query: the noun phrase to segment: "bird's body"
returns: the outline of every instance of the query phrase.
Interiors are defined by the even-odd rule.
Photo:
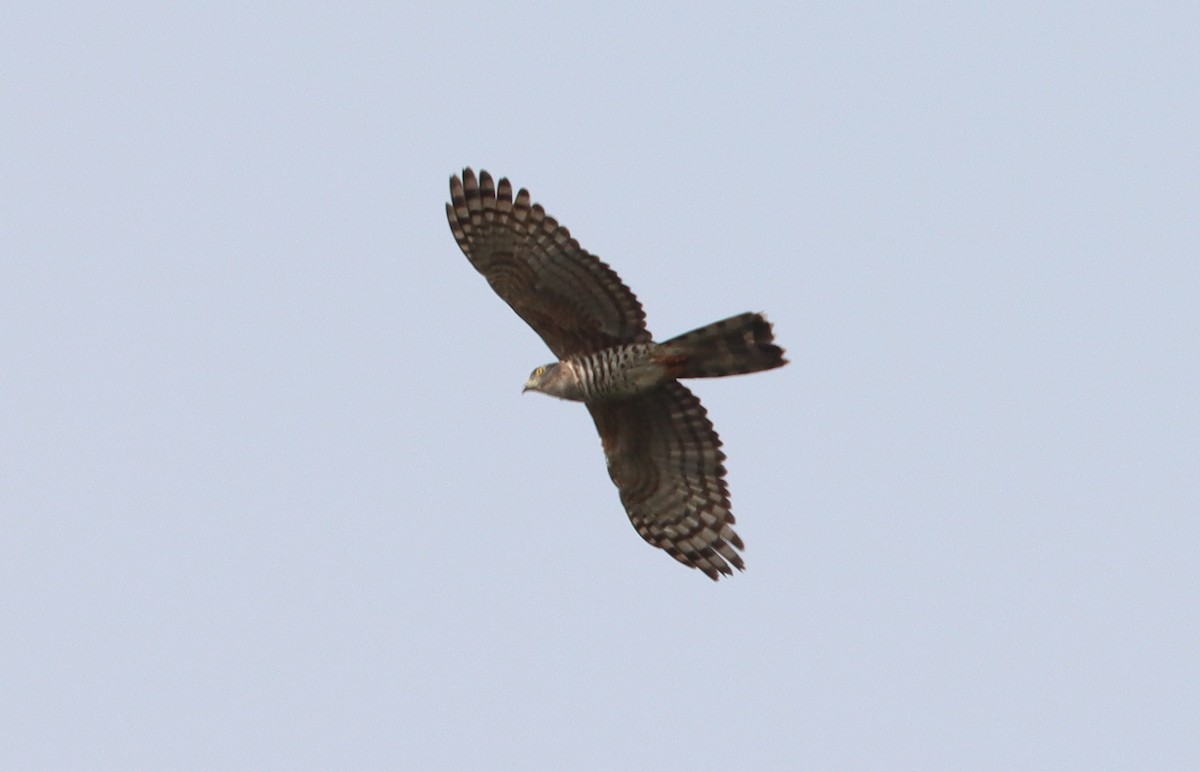
[[[526,390],[539,391],[562,399],[584,402],[627,398],[657,387],[670,377],[669,369],[658,353],[657,344],[620,345],[594,352],[569,356],[560,361],[535,369],[526,384]]]
[[[587,404],[601,437],[610,474],[635,529],[652,544],[714,579],[745,567],[737,550],[744,548],[733,527],[720,440],[699,401],[678,379],[714,377],[755,372],[785,365],[782,349],[774,345],[771,326],[761,314],[740,314],[657,344],[651,340],[640,303],[610,267],[586,251],[522,189],[514,199],[509,181],[500,179],[498,190],[489,174],[465,169],[462,178],[452,177],[447,215],[453,233],[465,255],[501,297],[544,339],[559,361],[534,369],[524,388]]]

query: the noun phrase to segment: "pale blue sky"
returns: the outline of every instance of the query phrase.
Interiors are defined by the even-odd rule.
[[[1200,140],[1200,7],[1193,3],[801,4],[289,4],[41,4],[9,7],[0,35],[0,769],[1179,769],[1200,767],[1200,419]],[[778,372],[695,384],[723,439],[748,572],[716,585],[640,541],[622,511],[585,409],[520,391],[525,377],[549,352],[462,258],[444,221],[447,179],[466,164],[511,177],[633,286],[660,338],[745,310],[766,310],[793,364]]]

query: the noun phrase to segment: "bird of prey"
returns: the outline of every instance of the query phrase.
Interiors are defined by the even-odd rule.
[[[610,475],[633,526],[646,541],[714,580],[744,566],[741,540],[734,530],[720,441],[701,403],[678,379],[714,377],[757,372],[786,365],[783,350],[774,344],[771,324],[759,313],[743,313],[660,343],[652,341],[639,300],[608,265],[587,251],[522,188],[515,196],[507,178],[496,184],[485,170],[477,176],[468,168],[450,180],[451,202],[445,206],[450,228],[463,253],[499,296],[542,338],[559,361],[534,369],[524,388],[586,404],[599,431]]]

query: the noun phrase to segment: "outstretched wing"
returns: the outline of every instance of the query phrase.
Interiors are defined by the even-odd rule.
[[[556,220],[546,214],[540,205],[531,205],[529,193],[522,188],[513,200],[511,183],[502,178],[497,189],[488,173],[482,170],[477,181],[472,169],[464,169],[461,181],[457,176],[450,178],[451,202],[446,206],[450,228],[464,254],[495,290],[539,335],[559,359],[573,354],[588,353],[624,343],[649,342],[644,312],[637,298],[609,266],[584,250]]]
[[[650,544],[663,549],[683,564],[699,569],[713,579],[745,566],[737,551],[745,547],[734,530],[720,440],[698,399],[684,386],[673,380],[652,391],[627,399],[588,403],[603,443],[610,474],[635,530]]]

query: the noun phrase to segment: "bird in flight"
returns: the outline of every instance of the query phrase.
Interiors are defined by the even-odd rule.
[[[640,302],[609,266],[587,251],[522,188],[514,198],[512,185],[503,177],[497,185],[485,170],[477,176],[470,168],[450,179],[451,202],[445,206],[450,228],[463,253],[499,296],[541,337],[559,361],[535,368],[524,388],[587,405],[600,435],[610,475],[633,526],[646,541],[715,580],[743,568],[743,543],[735,532],[720,441],[700,402],[679,380],[751,373],[784,366],[784,351],[773,343],[772,327],[762,314],[742,313],[657,344],[651,339]]]

